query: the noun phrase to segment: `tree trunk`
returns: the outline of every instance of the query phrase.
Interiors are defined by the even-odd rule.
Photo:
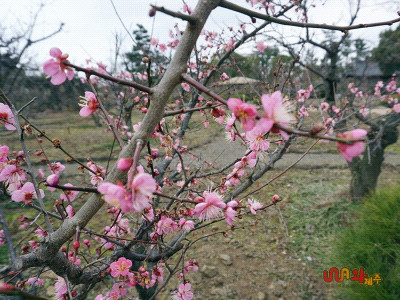
[[[382,164],[384,160],[384,151],[387,146],[397,142],[398,138],[398,132],[396,127],[386,127],[380,139],[378,136],[378,131],[368,133],[368,139],[369,143],[361,157],[352,158],[354,159],[348,164],[350,168],[352,177],[350,185],[350,191],[353,201],[360,201],[371,192],[375,190],[381,170]]]

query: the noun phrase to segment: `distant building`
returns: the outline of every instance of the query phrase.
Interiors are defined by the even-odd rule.
[[[227,97],[233,96],[238,97],[242,95],[246,95],[251,98],[255,95],[265,93],[266,90],[264,82],[252,78],[241,76],[237,76],[239,77],[234,77],[224,81],[220,81],[213,84],[215,91]]]
[[[383,74],[378,64],[378,63],[366,60],[367,61],[356,60],[350,68],[346,72],[346,77],[351,78],[362,80],[366,80],[369,82],[373,81],[375,82],[383,78]]]

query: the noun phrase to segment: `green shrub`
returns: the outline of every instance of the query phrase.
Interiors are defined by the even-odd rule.
[[[400,186],[392,188],[386,188],[377,192],[366,200],[360,207],[356,214],[351,226],[345,229],[343,233],[338,235],[332,247],[331,266],[340,268],[347,267],[351,270],[364,268],[364,272],[370,276],[378,273],[383,280],[377,285],[375,281],[373,286],[364,285],[357,281],[345,280],[340,283],[334,283],[336,288],[335,291],[340,299],[400,299]]]

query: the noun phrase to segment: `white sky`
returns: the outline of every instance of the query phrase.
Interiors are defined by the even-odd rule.
[[[28,24],[41,2],[47,3],[40,15],[34,32],[33,39],[43,36],[57,29],[61,22],[65,23],[63,31],[50,39],[30,47],[29,53],[39,65],[49,58],[48,51],[51,47],[57,46],[64,52],[69,53],[71,62],[83,65],[85,59],[91,57],[96,61],[101,61],[107,64],[111,61],[113,50],[113,34],[122,33],[125,37],[123,47],[127,52],[131,47],[132,42],[117,17],[109,0],[0,0],[0,11],[1,27],[13,31],[21,31],[24,25]],[[150,3],[164,6],[174,10],[182,9],[182,0],[114,0],[117,9],[126,26],[131,31],[136,28],[136,23],[142,24],[151,32],[153,21],[148,15]],[[310,12],[310,21],[330,24],[345,25],[348,19],[348,0],[314,0],[315,7]],[[363,5],[356,23],[367,23],[387,20],[396,18],[400,5],[392,2],[387,5],[377,5],[378,1],[370,0],[363,0]],[[238,26],[242,21],[249,22],[249,17],[234,13],[222,8],[217,8],[212,14],[205,28],[218,31],[227,26]],[[159,38],[161,42],[168,42],[168,29],[172,29],[175,23],[183,23],[176,19],[157,13],[154,24],[154,37]],[[376,46],[379,40],[379,32],[389,27],[385,27],[356,30],[352,32],[352,37],[360,37],[369,41],[371,46]],[[285,34],[297,34],[295,30],[276,25],[271,28],[280,31],[284,30]],[[244,0],[231,0],[232,2],[248,7]],[[197,0],[186,0],[193,9]],[[321,31],[312,31],[318,36]],[[268,45],[271,41],[264,41]],[[392,28],[398,27],[396,23]]]

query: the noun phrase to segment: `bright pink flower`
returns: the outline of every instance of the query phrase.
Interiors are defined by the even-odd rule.
[[[187,232],[194,228],[194,222],[189,220],[187,220],[183,218],[182,217],[179,221],[179,224],[178,224],[181,229],[182,230]]]
[[[33,202],[34,198],[36,199],[37,197],[34,186],[31,182],[26,182],[21,189],[15,190],[12,194],[12,200],[16,202],[23,202],[27,205]],[[44,192],[40,188],[40,194],[43,199],[44,196]]]
[[[6,129],[9,130],[16,130],[15,126],[13,126],[14,122],[14,116],[9,106],[5,104],[1,103],[0,104],[0,124],[4,124]]]
[[[105,195],[104,200],[108,203],[115,207],[120,207],[120,202],[123,202],[126,196],[126,193],[124,188],[122,184],[118,184],[118,185],[111,183],[107,182],[103,182],[105,183],[100,184],[98,188],[99,192]]]
[[[274,130],[273,126],[276,124],[284,126],[293,121],[294,121],[294,117],[289,114],[286,109],[283,103],[283,99],[282,95],[280,91],[277,91],[272,94],[264,94],[261,99],[264,110],[264,114],[257,124],[257,127],[259,127],[265,132],[272,130],[272,132],[280,132],[284,138],[288,138],[287,133],[281,130]]]
[[[256,210],[258,210],[262,208],[262,206],[257,200],[253,199],[254,200],[248,199],[248,203],[250,204],[250,210],[252,214],[256,214]]]
[[[220,213],[221,209],[225,209],[226,205],[222,200],[221,197],[214,192],[205,192],[202,194],[206,197],[204,198],[200,198],[204,201],[195,206],[194,213],[198,216],[200,220],[207,219],[209,219],[217,217]]]
[[[51,76],[51,83],[54,85],[59,85],[63,83],[67,77],[70,81],[74,77],[74,73],[71,68],[64,65],[63,62],[69,62],[67,59],[69,55],[67,54],[62,54],[61,50],[57,48],[50,48],[50,55],[55,59],[51,59],[45,62],[43,66],[43,70],[46,75]]]
[[[79,105],[81,107],[82,107],[79,113],[80,116],[82,117],[86,117],[90,115],[95,112],[98,108],[99,107],[99,103],[94,93],[87,91],[85,93],[85,97],[81,97],[81,101]]]
[[[163,280],[163,270],[162,268],[158,266],[154,266],[152,270],[152,279],[153,279],[158,282],[162,282]]]
[[[145,208],[149,206],[151,199],[152,194],[156,191],[156,182],[150,174],[144,173],[138,173],[134,178],[131,185],[132,195],[132,199],[131,204],[126,205],[120,204],[123,212],[131,210],[138,213],[145,209]]]
[[[228,225],[232,226],[234,219],[235,221],[236,212],[234,209],[238,204],[238,202],[234,200],[229,202],[228,202],[226,206],[225,215],[225,219]]]
[[[263,152],[268,150],[270,145],[269,141],[264,137],[265,133],[261,128],[257,127],[256,127],[246,133],[246,137],[249,141],[249,147],[251,150],[258,151],[263,151]]]
[[[267,47],[263,42],[258,42],[257,45],[257,50],[260,52],[264,52]]]
[[[124,257],[120,257],[118,260],[110,264],[111,271],[111,275],[112,277],[127,276],[130,272],[129,268],[130,269],[132,265],[132,261]]]
[[[339,142],[337,143],[337,147],[340,152],[342,155],[346,160],[346,161],[351,162],[353,158],[359,156],[364,150],[364,143],[361,141],[357,141],[352,144],[348,144]],[[367,135],[367,131],[363,129],[354,129],[356,130],[349,131],[342,133],[338,133],[337,136],[338,138],[347,139],[359,139]]]
[[[193,293],[189,290],[191,290],[191,285],[190,283],[186,283],[186,284],[183,283],[179,285],[178,291],[175,291],[175,295],[177,296],[179,300],[191,300],[193,297]]]
[[[396,113],[400,113],[400,103],[395,105],[392,107],[392,110]]]
[[[64,201],[74,202],[73,201],[75,200],[76,196],[79,192],[77,191],[68,190],[64,190],[63,193],[60,194],[60,199]],[[69,183],[68,183],[63,186],[70,187],[74,186],[73,185]]]
[[[185,83],[181,83],[182,88],[187,92],[190,92],[190,88],[191,89],[189,84],[188,84],[184,82]]]
[[[164,215],[163,215],[157,224],[157,229],[156,231],[158,235],[166,234],[171,232],[175,232],[178,231],[178,227],[176,223],[170,218],[169,218]]]
[[[256,108],[252,105],[243,102],[239,99],[237,98],[230,98],[227,103],[229,108],[230,109],[231,109],[235,117],[241,122],[244,131],[249,131],[253,129],[255,125],[255,120],[257,116],[257,112]]]

